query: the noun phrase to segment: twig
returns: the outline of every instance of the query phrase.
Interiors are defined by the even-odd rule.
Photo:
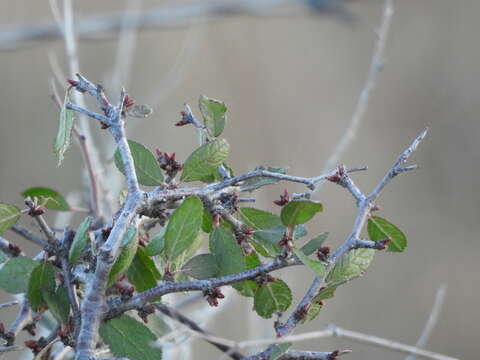
[[[32,320],[32,315],[30,305],[28,299],[24,296],[17,316],[5,333],[11,335],[11,341],[7,342],[7,346],[14,345],[15,339],[18,334],[24,327],[26,325]]]
[[[130,14],[126,19],[123,11],[90,16],[79,20],[76,25],[74,34],[81,38],[91,38],[95,35],[116,32],[133,27],[143,30],[148,29],[170,29],[188,26],[193,22],[207,22],[220,17],[229,17],[241,15],[254,15],[262,13],[266,10],[273,9],[285,4],[299,4],[298,0],[244,0],[233,2],[222,0],[209,0],[211,1],[194,2],[179,4],[175,2],[143,11],[138,14]],[[0,49],[7,50],[15,49],[27,45],[38,44],[42,41],[52,40],[63,37],[63,31],[54,23],[40,23],[31,25],[6,26],[0,29]],[[65,17],[65,22],[69,18]]]
[[[424,348],[429,339],[431,334],[437,323],[444,301],[447,287],[446,284],[441,284],[436,293],[434,301],[429,317],[421,334],[414,347],[420,348]],[[416,355],[410,355],[404,360],[416,360]]]
[[[7,240],[0,236],[0,251],[1,251],[6,255],[11,257],[15,257],[23,254],[24,253],[20,252],[18,246],[14,245]]]
[[[62,269],[62,273],[64,277],[64,284],[66,288],[69,300],[72,310],[75,332],[75,338],[77,337],[80,329],[81,321],[81,317],[79,307],[79,301],[76,292],[75,285],[74,285],[67,255],[67,252],[60,255],[60,260]],[[62,244],[66,251],[66,244],[69,238],[69,230],[65,229]]]
[[[18,300],[15,300],[1,304],[0,305],[0,309],[2,309],[8,307],[14,306],[19,304],[19,301]]]
[[[181,314],[174,309],[158,302],[155,306],[159,311],[177,321],[191,329],[197,332],[204,334],[209,334],[205,330],[201,328],[198,324],[186,317]],[[227,352],[232,359],[239,360],[245,357],[241,354],[232,350],[230,347],[212,340],[206,340],[211,344],[216,347],[223,352]]]
[[[29,231],[21,226],[17,225],[15,225],[10,228],[11,231],[36,244],[44,248],[49,245],[48,244],[45,240],[44,240],[33,234]]]
[[[175,282],[164,282],[157,286],[133,296],[129,301],[123,302],[119,299],[113,299],[110,304],[110,308],[105,315],[105,319],[110,319],[117,316],[126,311],[139,308],[151,300],[163,295],[170,293],[189,291],[202,291],[226,285],[237,283],[245,280],[252,279],[261,274],[267,273],[290,266],[299,265],[303,264],[297,259],[292,257],[288,259],[277,258],[266,264],[238,273],[221,277],[203,280],[173,283]]]
[[[41,214],[37,213],[37,204],[29,197],[25,198],[25,203],[28,207],[30,209],[31,215],[35,220],[47,238],[48,244],[54,248],[56,247],[58,243],[54,233],[51,229],[44,218]]]
[[[366,81],[359,97],[349,124],[346,130],[325,164],[322,172],[326,171],[334,166],[355,137],[358,128],[365,114],[368,105],[370,94],[376,83],[378,73],[383,69],[384,54],[390,26],[392,17],[394,12],[393,4],[393,0],[386,0],[384,4],[381,23],[377,32],[378,37],[371,60]],[[318,192],[321,186],[320,184],[314,192]]]
[[[3,353],[17,351],[18,351],[25,349],[19,346],[0,346],[0,353]]]
[[[82,154],[87,167],[88,176],[90,177],[90,184],[91,207],[94,217],[98,217],[100,213],[100,196],[99,188],[101,181],[99,177],[101,170],[99,162],[98,152],[96,148],[91,133],[89,121],[84,116],[80,116],[78,124],[81,136],[80,143],[86,150],[82,150]],[[69,67],[70,73],[72,76],[80,71],[79,66],[74,25],[72,0],[63,0],[64,10],[64,21],[62,30]],[[76,92],[73,96],[76,103],[85,108],[85,103],[81,95]]]
[[[423,130],[412,143],[399,157],[388,171],[384,177],[375,188],[370,195],[365,196],[358,190],[352,191],[355,193],[359,192],[358,210],[352,231],[346,241],[328,257],[327,271],[324,277],[316,277],[305,295],[296,308],[285,323],[276,327],[277,335],[281,337],[288,335],[295,327],[302,317],[298,316],[306,306],[308,306],[318,292],[319,288],[323,285],[323,281],[331,270],[338,259],[349,250],[355,246],[360,238],[360,233],[363,227],[367,217],[376,200],[385,186],[395,177],[402,172],[397,171],[401,163],[406,161],[424,138],[428,130]],[[340,179],[347,177],[348,173],[342,172]],[[346,182],[352,186],[354,182]]]

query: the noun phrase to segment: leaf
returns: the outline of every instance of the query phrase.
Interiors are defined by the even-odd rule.
[[[293,250],[295,254],[303,264],[310,268],[315,274],[319,276],[323,276],[325,272],[325,267],[321,262],[308,258],[301,250],[297,249],[293,249]]]
[[[301,322],[302,324],[313,320],[317,317],[319,313],[323,306],[323,300],[333,297],[336,290],[338,286],[345,282],[340,283],[336,283],[335,285],[330,285],[321,289],[319,292],[312,300],[305,316]]]
[[[221,227],[214,229],[210,235],[210,250],[216,261],[219,268],[219,272],[218,276],[228,275],[244,271],[246,267],[245,260],[242,251],[238,246],[233,234]]]
[[[31,272],[37,266],[38,262],[26,257],[18,257],[10,259],[7,263],[6,262],[0,270],[0,288],[11,294],[25,293],[27,290]]]
[[[225,124],[226,118],[226,114],[227,108],[223,102],[201,95],[199,101],[199,107],[203,117],[205,126],[206,126],[208,131],[212,136],[217,137],[223,132]]]
[[[146,248],[145,249],[145,253],[149,256],[153,256],[158,255],[164,250],[165,246],[165,237],[166,227],[162,227],[156,235],[150,239]]]
[[[9,259],[9,256],[5,253],[2,251],[0,251],[0,265],[2,264]]]
[[[134,258],[137,250],[138,244],[138,235],[134,226],[130,226],[127,230],[122,240],[123,247],[116,261],[113,265],[108,278],[107,287],[111,286],[118,278],[122,276],[124,272],[128,269]]]
[[[247,280],[234,285],[234,287],[239,291],[241,295],[248,297],[254,297],[255,293],[259,287],[258,282],[251,280]],[[246,266],[245,270],[251,269],[261,265],[261,262],[257,253],[253,253],[244,257]]]
[[[222,139],[217,139],[201,146],[190,155],[185,162],[181,178],[181,180],[186,182],[200,180],[216,172],[218,167],[222,164],[229,154],[230,146],[226,140]]]
[[[54,291],[56,286],[55,279],[55,269],[53,265],[49,263],[42,262],[35,267],[31,273],[29,281],[27,293],[27,297],[34,312],[35,311],[39,311],[47,305],[43,299],[42,290],[49,291]]]
[[[172,331],[172,329],[163,318],[155,314],[151,314],[153,315],[148,316],[148,328],[154,333],[157,338],[159,338],[165,335],[166,335]]]
[[[252,191],[264,186],[277,183],[281,180],[273,178],[265,177],[255,177],[244,181],[241,186],[241,191]],[[271,166],[263,167],[256,168],[259,169],[265,170],[267,171],[281,174],[285,174],[288,167],[277,167]]]
[[[267,282],[264,284],[256,291],[254,299],[254,308],[258,315],[265,318],[270,318],[274,312],[286,312],[292,301],[292,294],[287,284],[281,280],[277,280],[273,282]]]
[[[265,256],[270,256],[274,257],[280,253],[281,248],[276,245],[281,239],[286,231],[286,227],[282,223],[278,216],[262,210],[254,208],[244,207],[239,210],[240,215],[245,224],[256,230],[253,236],[253,241],[263,248],[267,250],[268,254],[261,253]],[[294,232],[294,237],[298,238],[307,233],[303,225],[299,225]]]
[[[159,165],[154,155],[143,145],[132,140],[128,140],[128,144],[131,152],[138,181],[141,185],[150,186],[159,186],[163,181],[163,176]],[[118,148],[116,149],[114,156],[114,161],[116,166],[121,173],[125,175],[125,171],[123,161]]]
[[[368,219],[368,223],[367,228],[369,236],[371,240],[376,242],[384,239],[388,237],[391,238],[391,241],[387,243],[388,247],[388,251],[393,252],[402,252],[406,249],[407,245],[407,239],[405,235],[398,227],[386,220],[377,216],[373,216]]]
[[[157,284],[157,279],[160,279],[161,275],[158,271],[153,260],[146,255],[143,248],[138,248],[137,252],[130,266],[127,271],[127,277],[129,281],[133,284],[138,292],[142,292],[156,286]]]
[[[141,323],[126,315],[122,315],[100,325],[99,333],[102,339],[110,348],[110,350],[115,357],[125,357],[131,360],[157,360],[161,359],[162,355],[161,349],[152,347],[152,344],[157,338],[148,327]]]
[[[203,214],[202,225],[202,231],[204,231],[206,233],[211,233],[211,232],[213,229],[213,221],[212,216],[209,210],[205,209]]]
[[[321,246],[328,236],[329,234],[330,233],[326,232],[322,234],[321,234],[314,238],[304,245],[300,249],[304,254],[308,256],[314,253]]]
[[[322,204],[317,202],[302,200],[294,200],[286,204],[282,209],[280,218],[281,216],[282,223],[286,226],[293,226],[303,224],[313,218],[315,214],[323,210]]]
[[[21,213],[20,209],[13,205],[8,204],[0,202],[0,235],[2,234],[11,227],[17,222],[21,215]]]
[[[326,281],[327,285],[338,282],[345,282],[362,275],[370,265],[375,254],[375,250],[371,249],[365,249],[361,249],[351,250],[340,258],[337,262],[334,267],[328,275],[325,281]]]
[[[196,279],[200,280],[212,278],[218,276],[219,270],[215,257],[211,254],[199,254],[188,261],[182,266],[182,271],[188,275]]]
[[[53,210],[62,211],[69,211],[70,207],[64,197],[56,191],[52,189],[44,187],[32,187],[22,192],[21,194],[24,198],[29,197],[34,198],[38,198],[42,204],[44,204],[46,208]]]
[[[79,226],[76,231],[75,236],[70,247],[69,254],[69,261],[70,265],[74,265],[77,262],[88,243],[90,239],[89,235],[89,231],[92,221],[92,217],[88,215]]]
[[[65,324],[69,322],[70,304],[67,291],[65,287],[59,286],[55,292],[46,289],[42,289],[42,296],[48,307],[48,308],[57,321],[62,324]]]
[[[203,212],[203,205],[201,201],[198,197],[190,197],[183,201],[183,202],[175,211],[170,218],[165,234],[165,255],[168,260],[172,261],[188,248],[196,238],[202,224]]]
[[[284,343],[280,344],[275,344],[269,358],[269,360],[276,360],[280,358],[281,356],[282,355],[286,353],[288,349],[292,346],[292,343]]]
[[[69,91],[67,91],[65,95],[64,102],[60,112],[59,120],[59,124],[58,128],[57,135],[54,142],[54,152],[58,160],[58,166],[60,166],[64,158],[65,153],[69,147],[71,142],[71,135],[73,127],[74,117],[74,111],[66,108],[66,105],[69,101]]]

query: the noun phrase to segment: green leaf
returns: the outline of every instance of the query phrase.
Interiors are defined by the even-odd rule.
[[[221,227],[214,229],[210,235],[210,250],[216,261],[219,268],[219,276],[229,275],[244,271],[246,267],[245,260],[242,251],[238,246],[233,234]]]
[[[159,165],[154,155],[143,145],[132,140],[128,140],[128,144],[131,152],[138,180],[141,185],[150,186],[157,186],[161,184],[163,180],[163,176]],[[125,175],[124,165],[119,150],[117,149],[114,155],[115,165],[121,173]]]
[[[268,254],[261,253],[262,255],[274,257],[280,253],[281,248],[276,245],[281,239],[286,231],[286,227],[282,223],[278,216],[265,211],[254,208],[245,207],[238,210],[240,215],[245,224],[256,230],[252,240],[258,245],[267,250]],[[307,233],[303,225],[295,227],[294,238],[298,238]]]
[[[31,272],[38,264],[38,262],[26,257],[18,257],[10,259],[7,263],[6,262],[0,270],[0,288],[11,294],[25,293],[27,291]]]
[[[109,346],[111,351],[115,357],[126,357],[131,360],[157,360],[161,359],[162,355],[161,349],[152,347],[152,343],[158,338],[148,327],[141,323],[126,315],[124,315],[101,324],[99,331],[102,340]]]
[[[315,274],[319,276],[323,276],[325,272],[325,267],[321,262],[313,260],[307,257],[301,250],[297,249],[293,249],[293,250],[295,254],[303,264],[310,268]]]
[[[274,312],[286,312],[292,301],[292,294],[287,284],[281,280],[277,280],[273,282],[267,282],[264,284],[256,291],[254,299],[254,308],[258,315],[265,318],[270,318]]]
[[[317,202],[302,200],[295,200],[289,202],[282,208],[281,215],[281,220],[285,226],[293,226],[303,224],[313,218],[315,214],[323,210],[322,204]]]
[[[321,234],[314,238],[304,245],[300,249],[304,254],[308,256],[314,253],[321,246],[328,236],[329,234],[330,233],[326,232],[322,234]]]
[[[90,238],[89,235],[89,231],[92,221],[92,217],[88,216],[82,222],[77,229],[69,251],[69,262],[72,266],[77,262],[88,243]]]
[[[312,300],[305,316],[301,322],[302,324],[313,320],[317,317],[319,313],[323,306],[323,300],[333,297],[336,290],[338,286],[346,281],[340,283],[336,283],[335,285],[330,285],[321,289],[319,292]]]
[[[2,264],[9,259],[9,256],[5,253],[2,251],[0,251],[0,265]]]
[[[398,227],[386,220],[377,216],[373,216],[368,219],[368,223],[367,228],[369,236],[371,240],[376,242],[384,239],[388,237],[391,238],[391,241],[387,243],[388,247],[388,251],[393,252],[402,252],[406,249],[407,245],[407,240],[405,235]]]
[[[192,277],[200,280],[212,278],[218,276],[219,270],[215,257],[211,254],[199,254],[188,261],[183,265],[182,270],[183,272]]]
[[[153,256],[158,255],[164,250],[165,246],[165,237],[166,227],[162,227],[156,235],[150,239],[146,248],[145,249],[145,253],[149,256]]]
[[[67,290],[63,286],[59,286],[55,292],[46,289],[42,289],[42,296],[48,307],[48,308],[57,321],[62,324],[65,324],[69,322],[70,306]]]
[[[166,335],[172,331],[172,329],[163,319],[163,318],[155,314],[153,314],[148,317],[148,328],[159,338],[165,335]]]
[[[122,276],[124,272],[128,269],[132,262],[135,256],[137,250],[138,244],[138,235],[136,230],[134,226],[130,226],[127,230],[122,240],[123,248],[119,251],[121,251],[109,274],[109,278],[107,283],[107,287],[111,286],[116,280]]]
[[[45,302],[42,295],[42,288],[46,291],[54,291],[56,286],[55,279],[55,269],[53,265],[49,263],[42,262],[35,267],[31,273],[27,293],[27,297],[33,310],[35,311],[39,311],[46,306]]]
[[[217,172],[217,168],[222,164],[229,154],[230,146],[226,140],[222,139],[217,139],[201,146],[190,155],[185,162],[181,178],[181,180],[186,182],[191,181],[201,180],[204,178]]]
[[[277,183],[281,180],[278,179],[265,177],[256,177],[244,181],[241,186],[241,191],[253,191],[261,187],[268,185]],[[271,166],[263,167],[263,166],[256,169],[266,170],[267,171],[281,174],[285,174],[288,167],[273,167]]]
[[[54,142],[54,152],[58,160],[58,166],[60,166],[64,158],[65,153],[69,147],[71,142],[71,135],[73,127],[74,119],[74,111],[66,108],[66,105],[69,101],[69,91],[67,91],[65,96],[63,105],[61,109],[59,119],[59,123],[57,135]]]
[[[226,118],[226,114],[227,108],[223,102],[201,95],[199,102],[199,107],[203,117],[205,125],[208,131],[212,136],[217,137],[223,132],[225,124]]]
[[[170,219],[165,234],[165,255],[168,260],[172,261],[188,248],[196,238],[202,224],[203,210],[203,205],[201,201],[198,197],[190,197],[183,201],[183,203],[175,210]]]
[[[248,297],[254,297],[255,293],[259,287],[258,282],[251,280],[247,280],[242,282],[234,285],[234,287],[239,291],[241,295]],[[253,253],[244,257],[246,266],[246,270],[254,268],[261,265],[261,261],[257,253]]]
[[[375,254],[375,250],[371,249],[365,249],[361,249],[351,250],[340,258],[337,262],[334,267],[328,275],[325,281],[326,281],[327,285],[339,282],[345,282],[362,275],[370,265]]]
[[[11,227],[17,222],[21,215],[21,213],[20,209],[13,205],[8,204],[0,202],[0,235],[2,234]]]
[[[211,233],[213,229],[213,219],[211,214],[209,210],[205,209],[203,214],[202,223],[202,231],[204,231],[206,233]]]
[[[157,284],[157,279],[160,279],[161,275],[158,271],[152,259],[146,255],[144,249],[138,248],[137,252],[130,266],[127,271],[127,277],[129,280],[135,287],[138,292],[142,292],[156,286]]]
[[[24,198],[29,197],[34,198],[38,198],[42,204],[44,204],[46,208],[53,210],[62,211],[66,211],[70,210],[70,206],[61,194],[54,190],[49,188],[43,187],[32,187],[22,192],[21,194]]]
[[[288,349],[292,346],[292,343],[283,343],[281,344],[275,344],[269,358],[269,360],[275,360],[279,359],[282,355],[286,353]]]

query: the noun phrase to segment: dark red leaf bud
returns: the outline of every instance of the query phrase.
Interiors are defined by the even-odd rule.
[[[287,204],[289,201],[289,194],[287,189],[284,189],[284,191],[283,195],[280,195],[280,199],[278,200],[273,201],[273,203],[279,206],[283,206]]]
[[[78,81],[69,79],[67,79],[67,81],[70,85],[74,87],[78,85]]]

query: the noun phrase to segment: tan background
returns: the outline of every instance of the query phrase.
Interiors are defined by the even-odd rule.
[[[422,169],[401,177],[388,186],[381,199],[382,214],[400,226],[409,237],[409,249],[404,255],[380,254],[366,276],[339,290],[335,299],[330,300],[319,318],[296,332],[323,328],[328,323],[413,344],[426,321],[436,289],[442,281],[448,284],[448,292],[442,315],[427,348],[464,359],[478,359],[479,319],[478,301],[479,207],[479,139],[480,55],[478,44],[480,2],[473,0],[405,0],[396,2],[396,11],[387,48],[387,62],[356,138],[342,159],[348,166],[369,165],[370,171],[353,176],[364,191],[372,189],[399,152],[427,125],[432,131],[414,159]],[[225,134],[232,146],[231,164],[238,174],[260,164],[289,165],[292,174],[312,176],[318,173],[346,127],[366,75],[382,4],[377,0],[357,0],[349,7],[358,17],[358,23],[350,26],[324,16],[265,19],[243,17],[220,22],[196,29],[140,33],[128,88],[132,97],[146,103],[163,91],[163,101],[153,104],[156,113],[147,120],[139,123],[132,137],[152,148],[175,151],[182,160],[194,149],[194,135],[190,129],[173,127],[183,102],[194,104],[201,93],[224,100],[229,105],[229,122]],[[66,64],[61,40],[17,51],[0,52],[0,200],[21,205],[20,191],[30,186],[45,184],[65,192],[81,189],[81,159],[74,146],[68,153],[64,166],[58,169],[50,147],[56,130],[57,116],[48,95],[48,81],[51,75],[47,54],[50,50],[56,53],[64,70]],[[355,213],[354,202],[344,191],[328,184],[319,195],[326,209],[311,232],[331,231],[330,244],[338,244],[349,233]],[[81,71],[93,81],[103,81],[114,63],[116,41],[88,42],[80,43]],[[48,2],[18,1],[1,1],[0,24],[26,23],[51,17]],[[300,349],[325,350],[351,347],[355,352],[349,359],[403,359],[402,355],[341,340],[320,340],[295,345]],[[250,338],[242,315],[231,305],[210,329],[226,337],[241,340]],[[84,14],[123,9],[124,3],[116,1],[84,1],[77,4],[78,12]],[[183,59],[178,83],[163,80],[188,37],[196,44],[187,51],[189,59]],[[307,288],[311,273],[298,269],[285,278],[297,293]],[[284,186],[268,190],[258,205],[274,211],[270,204]],[[200,358],[217,358],[219,352],[207,345],[199,343]],[[0,318],[8,323],[13,315],[3,309]],[[108,134],[98,132],[96,142],[104,142]],[[290,191],[301,191],[301,187],[288,185]],[[144,1],[145,8],[160,2]],[[240,309],[250,313],[250,304]]]

